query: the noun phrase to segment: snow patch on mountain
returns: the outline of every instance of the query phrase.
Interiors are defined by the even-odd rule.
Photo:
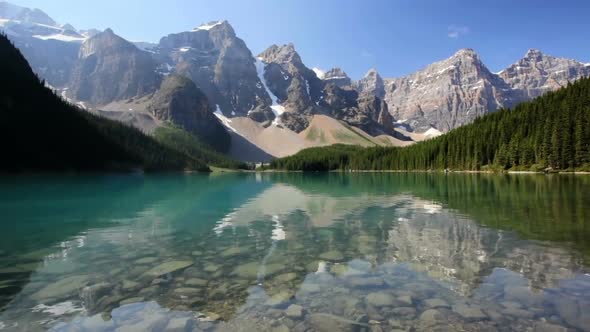
[[[222,21],[213,21],[215,22],[210,22],[206,24],[203,24],[192,30],[195,31],[202,31],[200,30],[208,31],[212,29],[214,27],[218,25],[222,24]]]
[[[272,124],[276,125],[279,124],[280,116],[282,114],[285,112],[285,108],[278,103],[278,98],[272,92],[268,87],[266,80],[264,76],[266,65],[260,58],[257,58],[255,63],[258,77],[261,82],[267,93],[270,97],[272,101],[271,109],[275,115],[275,119]]]
[[[33,35],[33,37],[38,39],[45,40],[57,40],[67,42],[78,42],[82,43],[87,39],[84,37],[78,37],[74,36],[66,35],[62,33],[57,33],[59,34],[45,35]]]
[[[437,137],[442,135],[442,133],[438,130],[435,128],[431,127],[431,128],[427,130],[424,134],[424,136],[434,138],[432,137]]]
[[[236,133],[238,133],[236,129],[231,126],[232,120],[226,117],[222,112],[218,104],[217,103],[216,108],[214,114],[222,123],[225,127],[232,131]]]
[[[312,68],[312,69],[316,75],[319,79],[324,79],[325,77],[325,73],[326,75],[325,71],[322,70],[316,67]]]

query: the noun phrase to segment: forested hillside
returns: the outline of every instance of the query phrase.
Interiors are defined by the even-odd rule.
[[[290,157],[275,160],[272,164],[273,168],[291,170],[332,170],[341,169],[370,170],[480,170],[487,169],[542,170],[548,168],[556,170],[590,170],[590,79],[584,78],[555,92],[548,93],[530,102],[523,103],[510,110],[504,109],[477,119],[474,123],[454,130],[445,135],[405,148],[363,148],[343,145],[308,149]]]
[[[183,169],[208,170],[206,163],[196,158],[161,144],[137,130],[116,122],[84,112],[55,95],[33,72],[19,50],[15,48],[5,35],[0,35],[0,139],[3,145],[1,171],[74,170],[92,170],[141,168],[147,170],[179,170]]]

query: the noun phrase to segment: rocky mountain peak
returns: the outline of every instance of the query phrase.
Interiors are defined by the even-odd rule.
[[[213,146],[221,150],[227,150],[230,138],[220,122],[213,113],[210,103],[204,93],[198,89],[194,82],[188,78],[175,74],[170,74],[162,83],[159,90],[155,94],[147,110],[157,118],[164,121],[170,121],[182,127],[186,130],[194,134]]]
[[[115,34],[111,28],[106,30],[86,40],[80,48],[79,57],[72,71],[69,94],[77,100],[90,102],[95,105],[104,105],[113,101],[122,100],[151,93],[157,89],[160,79],[156,71],[156,64],[149,53],[140,50],[130,42]]]
[[[104,32],[99,33],[88,39],[82,44],[79,54],[80,58],[85,58],[97,52],[108,53],[114,53],[126,50],[131,51],[135,49],[139,51],[134,45],[123,38],[115,34],[111,28],[107,28]]]
[[[411,126],[419,131],[425,131],[432,127],[442,131],[447,131],[472,121],[477,117],[485,113],[507,105],[511,102],[512,98],[509,87],[500,79],[489,71],[479,58],[476,52],[471,49],[461,49],[449,58],[432,64],[423,69],[405,77],[386,80],[385,98],[395,118],[408,121]]]
[[[564,58],[560,58],[545,54],[536,49],[529,49],[523,58],[499,73],[499,76],[513,89],[519,94],[519,101],[535,98],[547,92],[555,90],[568,84],[582,77],[590,76],[590,67],[578,61]]]
[[[301,64],[302,61],[299,55],[296,51],[293,43],[289,43],[281,46],[272,45],[264,51],[257,56],[264,62],[267,63],[288,64],[287,63]]]
[[[324,75],[323,80],[329,83],[335,84],[340,87],[350,87],[352,83],[351,79],[348,76],[341,68],[337,67],[336,67],[327,71]]]
[[[75,27],[68,23],[61,25],[61,28],[65,30],[74,31],[76,31]]]
[[[523,58],[527,59],[539,61],[544,55],[540,50],[536,49],[529,49],[525,55],[525,57]]]
[[[370,68],[366,74],[365,74],[364,78],[375,78],[379,77],[380,79],[380,76],[378,72],[375,68]]]
[[[355,86],[362,94],[366,94],[373,95],[381,99],[383,99],[385,95],[385,87],[384,82],[382,78],[376,69],[371,68],[362,79],[356,82]]]
[[[338,67],[334,67],[326,72],[325,75],[325,79],[335,78],[340,77],[347,77],[348,79],[348,76],[342,69]]]
[[[468,48],[464,48],[459,50],[454,54],[454,57],[466,57],[477,58],[478,56],[474,49]]]

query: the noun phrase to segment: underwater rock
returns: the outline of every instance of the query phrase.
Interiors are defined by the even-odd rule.
[[[207,286],[208,282],[208,281],[203,279],[197,278],[192,278],[185,281],[184,284],[188,286],[200,287],[204,287]]]
[[[342,261],[344,258],[343,254],[340,251],[334,250],[323,253],[319,257],[320,259],[328,261]]]
[[[192,261],[172,261],[163,263],[145,272],[145,275],[150,276],[156,277],[161,276],[165,274],[172,273],[186,268],[194,264]]]
[[[235,268],[232,274],[236,275],[241,278],[250,279],[257,279],[259,271],[266,276],[271,276],[285,269],[285,265],[276,263],[264,265],[264,267],[257,262],[251,262],[249,263],[243,264]]]
[[[285,312],[286,316],[294,319],[298,319],[302,317],[303,317],[303,312],[304,310],[302,306],[296,304],[292,304],[287,308]]]
[[[421,328],[431,328],[444,323],[448,320],[447,319],[439,310],[434,309],[430,309],[425,311],[420,315],[419,320],[419,321]]]
[[[52,284],[48,285],[39,291],[35,293],[30,297],[35,300],[58,299],[72,294],[77,292],[85,286],[88,282],[88,275],[80,275],[78,276],[70,276]]]
[[[435,308],[450,308],[450,306],[445,300],[438,298],[430,298],[432,299],[428,299],[423,302],[426,307],[437,309]]]
[[[374,293],[370,293],[366,298],[366,302],[370,305],[377,307],[389,306],[393,306],[395,303],[395,299],[392,295],[385,293],[380,292],[376,292]]]
[[[131,290],[139,286],[139,283],[135,282],[136,281],[127,280],[123,280],[121,288],[126,291]]]
[[[122,306],[130,304],[139,303],[144,301],[146,299],[143,297],[134,297],[123,300],[119,303],[121,307]]]
[[[487,319],[488,317],[480,308],[479,306],[470,306],[463,304],[457,304],[452,307],[453,311],[461,316],[465,319],[469,321],[475,321],[480,320]]]
[[[135,261],[135,264],[142,265],[146,264],[150,264],[154,263],[158,261],[158,258],[156,257],[145,257],[140,259],[139,259]]]

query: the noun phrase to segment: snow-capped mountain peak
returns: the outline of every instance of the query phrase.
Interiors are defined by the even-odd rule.
[[[202,31],[200,30],[208,31],[217,26],[222,24],[224,22],[222,21],[213,21],[206,23],[199,26],[193,29],[193,31]]]

